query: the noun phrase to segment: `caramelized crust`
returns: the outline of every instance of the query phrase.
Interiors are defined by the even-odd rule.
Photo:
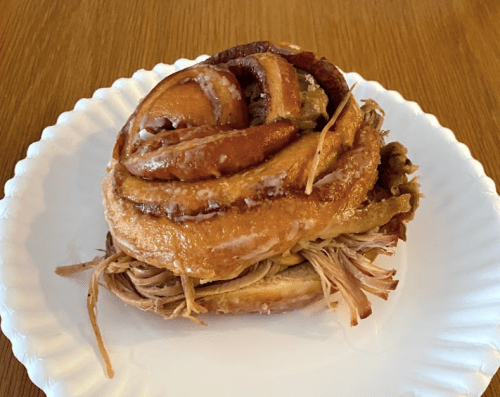
[[[145,153],[135,153],[124,159],[123,163],[129,172],[137,177],[159,180],[173,180],[177,179],[183,181],[207,179],[211,177],[219,177],[224,174],[231,174],[261,162],[278,151],[292,141],[298,138],[298,127],[288,121],[280,121],[269,124],[256,126],[246,129],[226,131],[218,130],[216,134],[190,140],[174,145],[165,146],[154,151],[149,150]]]
[[[305,71],[311,74],[325,91],[329,99],[328,112],[331,116],[349,90],[346,82],[340,71],[323,57],[321,59],[314,53],[286,43],[272,43],[268,41],[259,41],[243,45],[233,47],[215,54],[203,63],[208,64],[215,65],[228,63],[232,59],[242,58],[253,54],[262,53],[270,53],[277,54],[297,68]]]
[[[282,119],[295,119],[300,116],[301,106],[298,77],[294,67],[280,56],[270,53],[260,53],[250,55],[244,58],[231,59],[227,64],[228,69],[235,74],[247,87],[251,89],[253,84],[258,84],[259,88],[259,99],[261,103],[259,106],[259,101],[253,99],[251,106],[252,125],[267,123]]]
[[[139,132],[144,129],[154,133],[164,129],[189,127],[201,125],[228,125],[235,128],[244,128],[248,123],[248,112],[246,107],[244,95],[238,82],[232,74],[213,66],[201,65],[181,71],[162,80],[142,101],[123,129],[125,137],[122,149],[114,154],[119,156],[128,155],[136,151]]]
[[[223,210],[232,206],[237,206],[243,209],[251,207],[263,200],[292,195],[296,192],[303,192],[318,142],[319,131],[301,135],[298,140],[289,144],[267,161],[241,173],[208,180],[188,182],[172,181],[167,184],[161,181],[151,181],[138,178],[122,167],[116,167],[114,173],[116,190],[120,196],[134,203],[148,213],[173,217],[184,215],[193,216],[199,214]],[[345,149],[353,144],[355,131],[362,125],[361,111],[353,99],[344,110],[332,130],[326,134],[319,165],[316,176],[321,177],[330,171]]]

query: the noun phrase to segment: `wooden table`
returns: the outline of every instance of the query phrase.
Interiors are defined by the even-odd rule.
[[[475,158],[482,162],[486,172],[498,185],[500,181],[500,54],[500,3],[496,0],[413,0],[303,1],[225,0],[216,2],[189,0],[176,1],[28,0],[4,0],[0,9],[0,187],[12,176],[15,164],[25,156],[28,145],[38,140],[44,127],[55,124],[59,114],[72,109],[78,99],[91,96],[96,89],[110,86],[118,77],[127,77],[140,68],[150,69],[159,62],[170,63],[181,57],[192,58],[203,53],[211,53],[237,44],[258,40],[289,41],[325,56],[346,71],[358,71],[365,79],[378,81],[387,88],[399,91],[406,99],[418,102],[423,110],[436,115],[442,125],[453,130],[459,140],[467,144]],[[29,379],[24,368],[12,355],[10,343],[2,334],[0,338],[0,395],[13,397],[45,395]],[[500,375],[496,374],[484,397],[500,396]]]

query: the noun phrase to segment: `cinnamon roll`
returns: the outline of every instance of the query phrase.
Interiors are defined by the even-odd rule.
[[[96,281],[102,272],[108,288],[127,303],[169,318],[183,316],[200,321],[196,315],[205,312],[223,313],[278,312],[298,308],[322,298],[330,307],[339,295],[349,304],[352,325],[372,312],[366,292],[387,299],[390,291],[396,288],[395,271],[380,268],[373,263],[378,254],[392,254],[399,239],[405,239],[406,224],[412,219],[419,202],[419,184],[408,176],[417,169],[407,157],[406,149],[399,143],[384,144],[385,133],[381,128],[384,112],[370,99],[360,107],[339,70],[326,59],[292,45],[255,42],[225,50],[196,65],[166,77],[140,103],[118,135],[103,187],[105,216],[109,227],[106,255],[90,264],[95,270],[93,294],[97,294]],[[65,268],[58,271],[67,273],[80,268]],[[93,309],[97,297],[88,304]]]

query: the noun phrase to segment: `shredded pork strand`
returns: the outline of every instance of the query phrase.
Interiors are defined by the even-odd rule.
[[[196,317],[191,314],[193,312],[197,314],[207,312],[207,309],[195,302],[195,286],[193,280],[193,278],[185,275],[180,276],[185,298],[186,304],[186,308],[183,313],[183,316],[197,321]],[[202,325],[206,325],[206,324],[198,320]]]
[[[320,157],[322,149],[326,134],[335,123],[338,117],[347,103],[351,95],[353,90],[356,85],[356,83],[351,86],[350,89],[336,109],[332,117],[325,126],[322,130],[319,136],[318,143],[313,159],[306,184],[305,193],[306,195],[310,195],[312,192],[314,180],[316,176],[316,171],[319,164]]]
[[[272,262],[268,260],[263,261],[258,263],[251,268],[249,273],[241,277],[232,280],[228,280],[221,283],[217,283],[200,287],[196,292],[196,298],[204,298],[210,296],[217,295],[238,290],[253,284],[265,277],[269,277],[272,273],[271,272]]]
[[[86,262],[65,266],[61,266],[56,268],[55,273],[60,276],[66,277],[83,271],[88,269],[93,268],[98,265],[102,258],[100,257],[95,257],[92,261]]]
[[[363,105],[360,107],[364,114],[364,122],[370,125],[378,131],[382,131],[381,128],[384,120],[385,114],[384,110],[379,106],[377,102],[372,99],[362,99]],[[381,138],[385,137],[390,131],[383,131],[381,135],[380,134]],[[381,142],[381,146],[385,145],[384,144],[383,139]]]
[[[388,270],[379,267],[362,254],[376,248],[387,254],[392,254],[398,239],[373,231],[366,233],[355,235],[342,235],[329,241],[311,242],[304,246],[300,252],[312,265],[321,278],[326,302],[331,302],[331,297],[338,289],[349,306],[351,325],[356,326],[359,318],[364,319],[371,314],[371,304],[363,290],[387,300],[390,291],[396,288],[398,281],[393,279],[396,270]]]
[[[105,364],[107,376],[110,378],[114,378],[114,371],[109,356],[105,347],[97,321],[97,309],[98,293],[99,279],[102,272],[112,263],[124,255],[123,253],[119,252],[98,263],[94,269],[89,286],[87,298],[87,308],[91,324],[96,337],[98,347]]]

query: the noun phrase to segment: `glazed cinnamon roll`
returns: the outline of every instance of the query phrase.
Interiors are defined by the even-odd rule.
[[[397,285],[393,270],[382,269],[373,263],[378,254],[392,254],[399,238],[405,240],[406,223],[412,219],[419,201],[419,185],[408,177],[416,168],[406,156],[406,149],[399,143],[384,144],[386,132],[382,131],[383,111],[371,99],[359,106],[340,71],[326,59],[292,45],[256,42],[223,51],[194,66],[166,77],[144,98],[118,135],[103,185],[105,215],[109,228],[106,255],[90,264],[96,269],[93,293],[97,294],[95,282],[102,271],[108,288],[126,302],[169,318],[181,315],[195,319],[202,312],[228,313],[277,312],[298,308],[322,298],[330,307],[339,294],[350,306],[352,326],[372,312],[366,292],[385,298]],[[96,298],[88,304],[95,307]]]

